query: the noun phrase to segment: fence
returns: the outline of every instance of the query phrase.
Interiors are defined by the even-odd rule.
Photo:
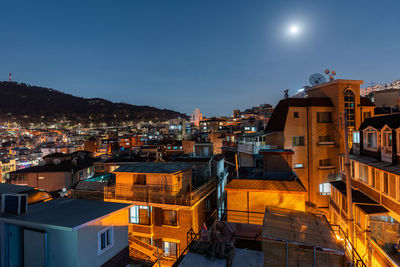
[[[138,201],[152,203],[158,203],[178,205],[185,205],[189,206],[193,205],[210,192],[216,188],[216,180],[214,179],[207,182],[192,192],[182,192],[177,189],[179,188],[175,186],[157,185],[131,185],[133,186],[118,185],[108,186],[104,187],[104,199],[111,199],[133,201]]]

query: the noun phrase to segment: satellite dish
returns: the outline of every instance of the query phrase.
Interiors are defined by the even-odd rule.
[[[336,73],[333,69],[331,72],[331,75],[335,76],[336,74]]]
[[[318,85],[326,82],[326,78],[321,74],[319,73],[315,73],[310,76],[309,81],[312,86]]]
[[[330,69],[325,69],[325,74],[327,74],[328,75],[330,71],[328,70]]]

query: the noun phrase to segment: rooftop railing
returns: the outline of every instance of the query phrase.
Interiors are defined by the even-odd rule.
[[[183,191],[180,187],[179,184],[171,186],[165,185],[126,185],[118,184],[104,187],[104,199],[110,199],[130,201],[136,201],[152,203],[157,203],[177,205],[184,205],[189,206],[193,205],[216,188],[216,180],[213,179],[206,182],[201,186],[190,192]]]

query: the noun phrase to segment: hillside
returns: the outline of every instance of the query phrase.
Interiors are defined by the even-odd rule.
[[[80,123],[85,125],[106,123],[108,125],[118,125],[124,122],[153,121],[165,121],[169,119],[180,117],[187,117],[186,115],[175,111],[147,106],[139,106],[122,103],[116,103],[100,98],[92,98],[88,99],[71,95],[52,89],[12,82],[0,82],[0,121],[17,122],[22,124],[35,123],[50,123],[67,121],[71,124]]]

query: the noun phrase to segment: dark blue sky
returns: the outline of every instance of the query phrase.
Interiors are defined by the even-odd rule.
[[[49,87],[83,97],[101,97],[114,101],[121,101],[138,105],[150,105],[162,108],[168,108],[187,113],[198,107],[208,116],[231,114],[233,109],[242,109],[263,103],[275,104],[283,95],[282,91],[290,87],[291,93],[307,83],[310,73],[321,72],[326,68],[336,69],[337,78],[363,79],[367,85],[370,81],[387,82],[400,78],[400,1],[392,1],[225,1],[212,0],[106,1],[54,1],[2,1],[0,20],[0,80],[6,80],[10,71],[15,81]],[[296,36],[288,36],[288,26],[297,22],[301,32]]]

